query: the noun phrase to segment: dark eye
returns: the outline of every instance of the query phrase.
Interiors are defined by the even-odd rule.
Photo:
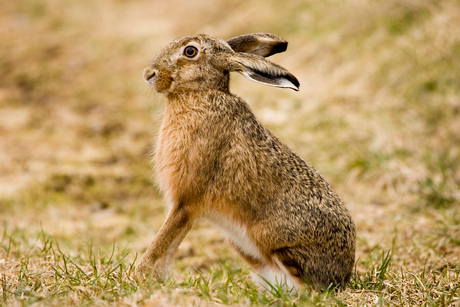
[[[190,58],[195,56],[198,52],[198,49],[196,47],[192,46],[187,46],[184,50],[184,55]]]

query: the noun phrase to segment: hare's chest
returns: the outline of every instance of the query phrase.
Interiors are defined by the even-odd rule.
[[[155,170],[160,187],[171,201],[174,201],[177,195],[185,193],[195,187],[197,178],[197,172],[202,162],[201,154],[196,141],[191,134],[187,131],[175,129],[164,129],[160,131],[154,158]]]

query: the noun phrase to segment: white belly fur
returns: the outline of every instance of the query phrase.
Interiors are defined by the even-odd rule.
[[[248,236],[246,227],[218,214],[212,214],[205,217],[214,225],[221,229],[224,235],[245,254],[252,257],[261,260],[263,264],[265,262],[260,250],[252,239]],[[270,289],[266,282],[267,281],[274,285],[278,284],[282,284],[289,290],[298,288],[298,286],[292,277],[287,271],[284,265],[275,257],[274,261],[277,267],[273,267],[266,265],[254,274],[251,274],[254,281],[258,282],[266,288]]]
[[[218,214],[212,214],[205,217],[212,223],[212,224],[221,229],[225,236],[234,244],[245,254],[254,258],[262,260],[263,258],[259,248],[258,248],[253,240],[248,236],[246,227],[242,225],[239,225],[235,222],[229,219]]]

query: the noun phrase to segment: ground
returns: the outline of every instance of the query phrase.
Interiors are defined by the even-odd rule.
[[[249,305],[328,306],[332,305],[383,306],[460,306],[460,18],[460,4],[453,0],[431,1],[400,0],[380,1],[253,1],[123,1],[17,0],[2,3],[0,15],[0,235],[0,304],[11,306],[87,306],[176,306]],[[141,71],[162,47],[178,36],[205,33],[225,39],[250,32],[271,32],[289,41],[288,51],[269,58],[295,74],[301,84],[299,93],[253,83],[236,74],[231,76],[231,91],[245,99],[263,123],[306,160],[323,173],[344,200],[357,225],[357,263],[352,279],[344,291],[290,293],[280,288],[263,289],[251,282],[249,267],[231,249],[218,230],[203,222],[197,224],[183,242],[167,283],[137,280],[133,273],[136,262],[162,224],[167,211],[151,171],[151,154],[165,99],[144,84]]]

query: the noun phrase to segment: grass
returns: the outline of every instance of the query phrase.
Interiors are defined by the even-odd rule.
[[[460,306],[460,45],[460,9],[456,0],[428,1],[291,1],[285,4],[278,1],[202,1],[95,1],[20,0],[3,3],[0,17],[0,183],[0,306],[93,306],[259,306]],[[150,157],[163,100],[145,85],[140,74],[151,58],[176,36],[205,33],[224,38],[251,32],[272,32],[290,41],[288,51],[272,59],[290,70],[301,81],[301,91],[296,93],[251,83],[237,75],[232,75],[232,91],[244,98],[264,124],[325,175],[345,201],[357,225],[357,261],[352,279],[345,290],[320,293],[306,290],[295,294],[275,285],[266,289],[251,283],[249,267],[228,246],[220,233],[205,222],[197,223],[182,244],[167,283],[136,280],[133,273],[137,260],[150,242],[166,216],[166,207],[150,175]]]
[[[34,241],[28,241],[29,236],[23,231],[16,230],[3,234],[1,245],[7,257],[12,256],[20,259],[16,273],[7,280],[4,276],[2,280],[3,303],[7,305],[14,303],[24,305],[40,304],[47,305],[74,305],[85,306],[103,302],[119,304],[142,304],[156,296],[166,304],[186,304],[191,299],[204,304],[215,302],[228,305],[237,304],[251,305],[256,304],[267,304],[284,305],[294,299],[300,302],[308,301],[310,297],[304,295],[298,298],[283,288],[274,286],[265,292],[260,292],[258,288],[248,280],[248,270],[239,263],[235,266],[225,259],[202,274],[189,275],[180,282],[170,281],[165,286],[151,280],[139,281],[133,278],[134,260],[127,260],[128,253],[122,256],[125,251],[117,249],[114,243],[111,252],[97,250],[90,244],[80,247],[75,256],[66,254],[54,238],[41,232]],[[181,296],[174,297],[174,292],[180,292]],[[327,297],[327,293],[318,297]],[[10,265],[9,261],[3,265]]]
[[[97,304],[136,305],[150,304],[164,306],[176,305],[189,306],[191,302],[206,306],[217,303],[227,305],[243,306],[262,305],[286,306],[373,305],[430,306],[447,306],[458,302],[458,292],[460,288],[460,270],[444,265],[432,270],[425,268],[418,272],[413,272],[393,263],[394,251],[373,251],[367,259],[358,260],[358,266],[367,268],[366,272],[355,272],[346,290],[342,292],[328,291],[322,293],[304,291],[297,294],[289,292],[282,286],[271,285],[265,291],[252,283],[249,278],[249,269],[240,262],[225,257],[202,272],[187,272],[178,280],[170,280],[164,285],[149,279],[141,281],[134,279],[133,272],[135,260],[129,250],[108,244],[96,248],[91,243],[83,242],[78,244],[63,239],[58,240],[42,231],[34,238],[27,231],[16,229],[10,232],[4,231],[0,244],[4,258],[3,265],[6,270],[14,271],[14,274],[2,275],[2,303],[9,306],[19,305],[23,306],[36,305],[52,306],[67,305],[89,306]]]

